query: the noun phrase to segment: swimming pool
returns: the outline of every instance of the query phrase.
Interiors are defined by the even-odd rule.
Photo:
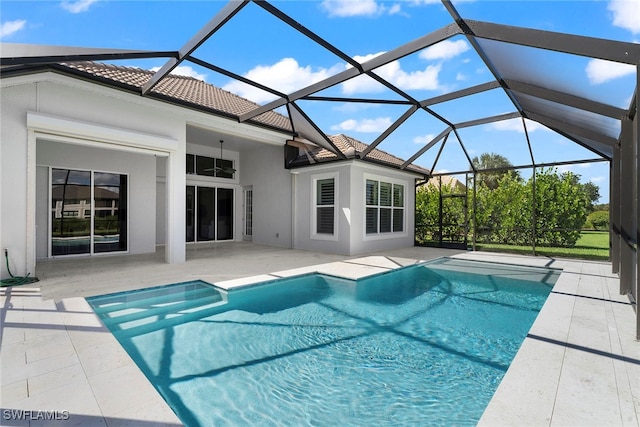
[[[229,291],[198,281],[98,297],[86,298],[103,321],[186,425],[447,425],[476,425],[559,275],[557,270],[518,267],[445,258],[354,281],[315,274],[289,278]]]

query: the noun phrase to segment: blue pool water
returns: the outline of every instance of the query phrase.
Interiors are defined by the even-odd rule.
[[[189,426],[322,425],[358,426],[385,425],[476,425],[559,275],[557,271],[450,259],[446,258],[355,281],[319,275],[305,275],[227,292],[200,281],[90,298],[92,307],[185,424]]]

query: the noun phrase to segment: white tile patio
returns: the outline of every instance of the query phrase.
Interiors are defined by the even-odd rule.
[[[482,418],[479,425],[521,425],[544,426],[584,425],[603,426],[639,426],[640,419],[640,342],[635,341],[634,311],[627,298],[617,293],[618,282],[607,263],[576,261],[419,248],[410,248],[362,257],[348,257],[243,244],[190,248],[187,263],[178,266],[163,264],[161,255],[47,261],[39,263],[37,273],[41,281],[33,285],[0,289],[2,316],[0,351],[0,401],[2,425],[65,425],[149,426],[180,425],[179,420],[118,343],[91,310],[83,297],[94,295],[203,278],[226,288],[313,271],[355,278],[441,256],[451,256],[524,265],[546,265],[564,270]],[[52,414],[68,420],[42,420]]]

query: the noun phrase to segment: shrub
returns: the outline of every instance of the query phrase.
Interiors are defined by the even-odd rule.
[[[597,230],[608,230],[609,226],[609,211],[593,211],[587,218],[587,224],[591,224],[592,227]]]

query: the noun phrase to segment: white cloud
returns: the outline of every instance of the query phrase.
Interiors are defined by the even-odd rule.
[[[613,0],[608,3],[608,8],[613,14],[613,25],[617,26],[630,31],[634,34],[640,33],[640,1],[636,0]]]
[[[522,120],[518,118],[512,118],[514,119],[503,120],[491,123],[490,123],[488,128],[489,130],[504,131],[516,131],[524,134],[524,129],[522,124]],[[536,122],[529,120],[525,120],[527,128],[527,132],[531,133],[540,130],[549,130],[546,127]]]
[[[456,80],[459,81],[466,81],[468,79],[467,76],[459,72],[459,73],[456,74]]]
[[[590,83],[594,85],[603,83],[627,75],[635,73],[636,69],[633,65],[619,63],[597,59],[593,59],[589,61],[585,70]]]
[[[578,175],[580,174],[576,172],[578,165],[561,165],[557,166],[557,171],[560,175],[561,174],[569,172]]]
[[[391,117],[380,117],[373,119],[366,119],[358,120],[352,119],[346,120],[338,124],[331,127],[332,130],[345,131],[352,131],[364,133],[380,133],[387,129],[392,123]]]
[[[404,90],[436,90],[441,88],[438,78],[441,68],[441,64],[427,66],[424,70],[413,71],[409,72],[402,70],[399,61],[393,61],[383,66],[375,69],[374,72],[384,79]],[[357,93],[372,93],[384,91],[386,88],[378,82],[367,76],[362,75],[344,82],[341,86],[344,94],[351,95]],[[364,63],[384,53],[383,52],[361,56],[355,56],[353,60]],[[351,66],[347,64],[344,68],[350,68]]]
[[[346,113],[348,114],[358,112],[375,108],[380,108],[380,105],[367,103],[344,103],[336,106],[331,109],[341,113]]]
[[[387,12],[389,15],[393,15],[401,13],[401,8],[400,4],[396,3],[389,8]]]
[[[382,6],[377,3],[376,0],[325,0],[321,3],[321,7],[332,17],[372,16],[381,13]]]
[[[400,3],[395,3],[390,6],[387,6],[375,0],[323,0],[321,4],[322,9],[326,11],[330,17],[342,17],[365,16],[394,15],[399,14],[402,12]]]
[[[438,79],[439,73],[441,69],[441,65],[429,65],[423,70],[410,72],[406,72],[400,68],[400,64],[397,62],[392,62],[382,75],[385,77],[396,85],[402,89],[413,90],[437,90],[440,86]]]
[[[61,4],[62,8],[70,12],[75,14],[85,12],[89,9],[91,5],[97,2],[99,0],[78,0],[76,1],[63,1]]]
[[[442,60],[450,59],[463,53],[469,49],[469,44],[464,40],[450,41],[452,40],[444,40],[423,50],[419,53],[419,57],[426,60],[431,60],[444,59]]]
[[[428,135],[414,137],[412,141],[416,144],[425,145],[432,141],[435,137],[435,135],[431,134],[426,134]]]
[[[259,65],[245,73],[244,77],[284,93],[289,94],[302,88],[323,80],[335,74],[342,69],[342,65],[337,65],[331,68],[321,68],[314,69],[310,66],[300,66],[298,62],[292,58],[284,58],[272,65]],[[276,98],[271,94],[243,83],[234,81],[224,86],[222,88],[258,103],[268,102]]]
[[[557,169],[558,173],[572,172],[573,173],[577,175],[581,175],[582,177],[582,173],[580,173],[580,169],[587,169],[591,167],[591,163],[576,163],[578,164],[565,165],[561,165],[557,166]],[[590,181],[594,180],[591,178],[589,178],[589,182]]]
[[[199,80],[206,81],[207,75],[195,71],[192,67],[188,66],[178,66],[170,72],[172,74],[191,77],[195,78]],[[162,67],[155,67],[150,69],[150,70],[154,72],[158,71]]]
[[[607,178],[603,176],[597,176],[589,178],[589,182],[590,181],[594,183],[602,182],[606,180]]]
[[[0,29],[0,37],[4,37],[9,36],[24,28],[26,24],[27,20],[16,20],[12,21],[7,21],[1,24]]]

